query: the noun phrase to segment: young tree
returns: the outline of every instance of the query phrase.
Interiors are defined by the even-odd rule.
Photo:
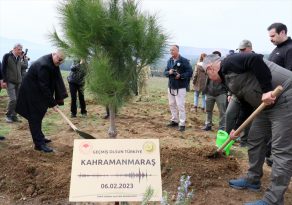
[[[133,94],[137,92],[137,80],[140,72],[143,67],[153,63],[160,58],[164,51],[166,44],[167,37],[157,22],[158,17],[141,12],[136,2],[132,0],[111,0],[107,1],[99,0],[68,0],[61,4],[58,8],[60,14],[64,37],[61,39],[55,30],[50,36],[56,46],[63,48],[69,54],[79,58],[86,59],[88,63],[88,68],[87,83],[89,90],[93,93],[96,98],[98,103],[105,106],[109,106],[110,112],[110,121],[109,136],[114,139],[117,134],[115,123],[115,113],[122,105],[130,99]]]

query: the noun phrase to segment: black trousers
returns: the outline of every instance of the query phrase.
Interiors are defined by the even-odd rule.
[[[85,86],[72,83],[69,83],[69,87],[71,96],[71,113],[72,115],[76,115],[77,113],[77,92],[78,94],[79,102],[81,110],[81,114],[85,114],[87,113],[86,106],[84,98],[84,87]]]
[[[37,146],[43,145],[46,143],[44,142],[45,136],[42,131],[42,120],[44,116],[44,114],[41,116],[35,117],[33,116],[28,119],[29,126],[33,141],[36,147]]]

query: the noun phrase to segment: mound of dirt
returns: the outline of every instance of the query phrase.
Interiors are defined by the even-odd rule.
[[[170,148],[166,147],[161,150],[162,172],[163,182],[163,186],[169,190],[176,190],[179,184],[179,180],[180,176],[184,175],[191,176],[192,189],[197,190],[206,190],[210,186],[221,187],[231,175],[239,173],[239,163],[236,158],[224,158],[224,157],[213,159],[206,157],[205,153],[210,152],[210,147],[213,151],[213,148],[208,146],[204,146],[199,148]]]
[[[71,169],[72,147],[63,147],[62,152],[57,152],[54,154],[46,154],[32,150],[24,150],[19,147],[21,146],[9,146],[10,151],[3,155],[1,153],[1,164],[0,171],[1,175],[0,182],[0,192],[8,195],[17,201],[22,200],[24,201],[31,198],[38,198],[39,202],[57,201],[61,199],[67,198],[68,195],[70,178]]]
[[[62,152],[57,152],[54,154],[46,154],[32,150],[23,149],[19,146],[9,146],[9,151],[0,155],[1,159],[1,164],[6,165],[0,167],[0,173],[2,173],[0,180],[0,192],[8,195],[17,201],[23,201],[37,199],[41,203],[56,202],[67,198],[69,194],[70,175],[71,171],[72,147],[62,147]],[[225,179],[238,171],[239,166],[237,160],[233,158],[227,158],[209,159],[203,154],[211,148],[207,146],[199,148],[176,148],[166,147],[161,149],[161,161],[163,189],[175,194],[179,181],[180,175],[186,175],[191,176],[192,188],[196,190],[203,190],[210,186],[220,186]]]
[[[170,117],[165,90],[144,98],[131,102],[120,110],[117,114],[116,121],[119,139],[128,138],[126,139],[153,138],[160,140],[161,153],[162,189],[168,192],[171,196],[175,196],[181,175],[191,176],[191,187],[196,192],[192,204],[199,205],[236,205],[261,198],[270,181],[269,176],[272,168],[264,166],[264,175],[262,181],[262,191],[258,193],[231,189],[228,185],[228,180],[239,177],[244,175],[248,167],[246,149],[239,148],[235,143],[232,148],[232,156],[213,159],[205,156],[214,152],[215,139],[218,121],[218,111],[215,110],[213,131],[207,132],[200,130],[204,123],[205,113],[200,110],[196,112],[190,111],[193,103],[186,103],[187,117],[186,131],[182,133],[173,128],[166,127]],[[79,137],[58,114],[49,109],[44,121],[48,120],[44,132],[52,141],[49,146],[53,148],[56,152],[48,154],[33,150],[33,144],[27,122],[24,118],[21,123],[8,124],[0,117],[0,127],[4,126],[10,132],[6,134],[6,140],[0,142],[0,205],[38,205],[45,204],[60,205],[77,204],[68,202],[72,156],[72,148],[74,140]],[[79,116],[71,120],[79,129],[92,135],[99,139],[108,139],[107,131],[109,127],[109,121],[101,119],[105,111],[104,107],[96,105],[94,101],[88,100],[87,105],[88,116],[84,119]],[[7,97],[0,96],[0,115],[4,117],[7,101]],[[285,195],[285,204],[292,204],[292,182]],[[66,115],[70,116],[70,109],[67,102],[67,107],[62,108]],[[188,93],[190,102],[194,99],[192,93]],[[76,203],[79,205],[83,204],[87,205],[92,203]]]

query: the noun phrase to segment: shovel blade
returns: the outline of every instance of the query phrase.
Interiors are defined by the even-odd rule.
[[[215,151],[215,152],[207,156],[208,158],[212,159],[221,158],[219,157],[224,157],[225,156],[223,152]]]
[[[207,156],[207,157],[212,159],[213,158],[219,158],[221,154],[220,153],[216,151],[216,152],[213,153]]]
[[[84,132],[77,129],[75,130],[82,138],[87,139],[96,139],[96,138],[89,134]]]

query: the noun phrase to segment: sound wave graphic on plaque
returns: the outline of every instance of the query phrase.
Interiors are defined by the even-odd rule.
[[[154,176],[156,175],[149,174],[147,173],[147,169],[145,173],[143,171],[142,173],[139,167],[139,171],[136,173],[132,172],[124,174],[79,174],[78,177],[124,177],[135,178],[139,178],[139,182],[140,182],[142,178],[143,179],[149,177]]]

